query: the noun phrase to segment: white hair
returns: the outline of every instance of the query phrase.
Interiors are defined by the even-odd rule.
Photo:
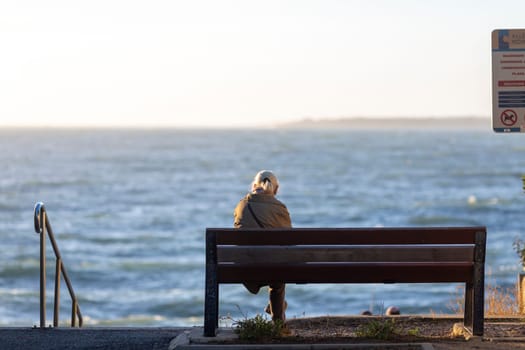
[[[255,180],[253,183],[253,188],[256,189],[262,189],[265,194],[274,194],[276,189],[274,187],[271,181],[267,178],[264,179],[264,180],[256,182]]]
[[[252,190],[257,191],[261,191],[266,194],[272,194],[272,195],[276,194],[279,184],[276,176],[272,172],[267,170],[263,170],[258,173],[255,177],[252,184]]]

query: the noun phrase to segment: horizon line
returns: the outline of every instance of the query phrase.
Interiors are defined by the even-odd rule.
[[[467,115],[463,116],[379,116],[321,117],[304,117],[297,119],[279,122],[275,122],[270,125],[203,125],[187,125],[165,124],[51,124],[47,125],[43,124],[0,124],[0,129],[179,129],[183,130],[198,129],[217,129],[221,130],[234,129],[269,129],[295,127],[309,125],[315,125],[343,123],[362,122],[366,123],[383,122],[387,124],[396,124],[402,122],[414,122],[419,123],[425,121],[429,121],[442,124],[452,121],[474,121],[478,122],[492,119],[490,116],[472,115]]]

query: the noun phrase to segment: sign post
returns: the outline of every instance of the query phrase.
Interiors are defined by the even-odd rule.
[[[492,31],[492,58],[493,114],[492,118],[493,122],[493,130],[496,132],[525,132],[525,29],[502,29]]]

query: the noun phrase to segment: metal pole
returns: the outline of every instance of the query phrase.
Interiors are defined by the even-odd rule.
[[[60,293],[60,281],[62,264],[62,260],[59,258],[57,258],[56,261],[55,285],[54,306],[54,318],[53,323],[54,327],[58,327],[59,323],[59,315]]]
[[[45,234],[46,236],[45,227],[45,223],[46,217],[44,211],[41,211],[40,214],[41,229],[40,236],[40,327],[45,329],[46,317],[46,298],[45,294],[46,278],[46,269],[45,265],[46,263],[45,240]]]
[[[71,323],[71,327],[75,327],[76,325],[76,316],[78,305],[76,300],[75,298],[72,302],[72,306]]]

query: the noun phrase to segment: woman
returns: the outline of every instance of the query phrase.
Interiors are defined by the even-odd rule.
[[[252,183],[251,190],[244,198],[240,200],[234,211],[234,228],[291,228],[291,221],[289,213],[285,205],[274,196],[278,193],[279,183],[277,178],[272,171],[267,170],[263,170],[257,173]],[[272,317],[274,321],[279,320],[284,321],[286,305],[285,298],[285,283],[269,284],[269,304],[266,310]],[[261,286],[256,284],[248,283],[244,283],[245,287],[253,294],[257,294]]]

